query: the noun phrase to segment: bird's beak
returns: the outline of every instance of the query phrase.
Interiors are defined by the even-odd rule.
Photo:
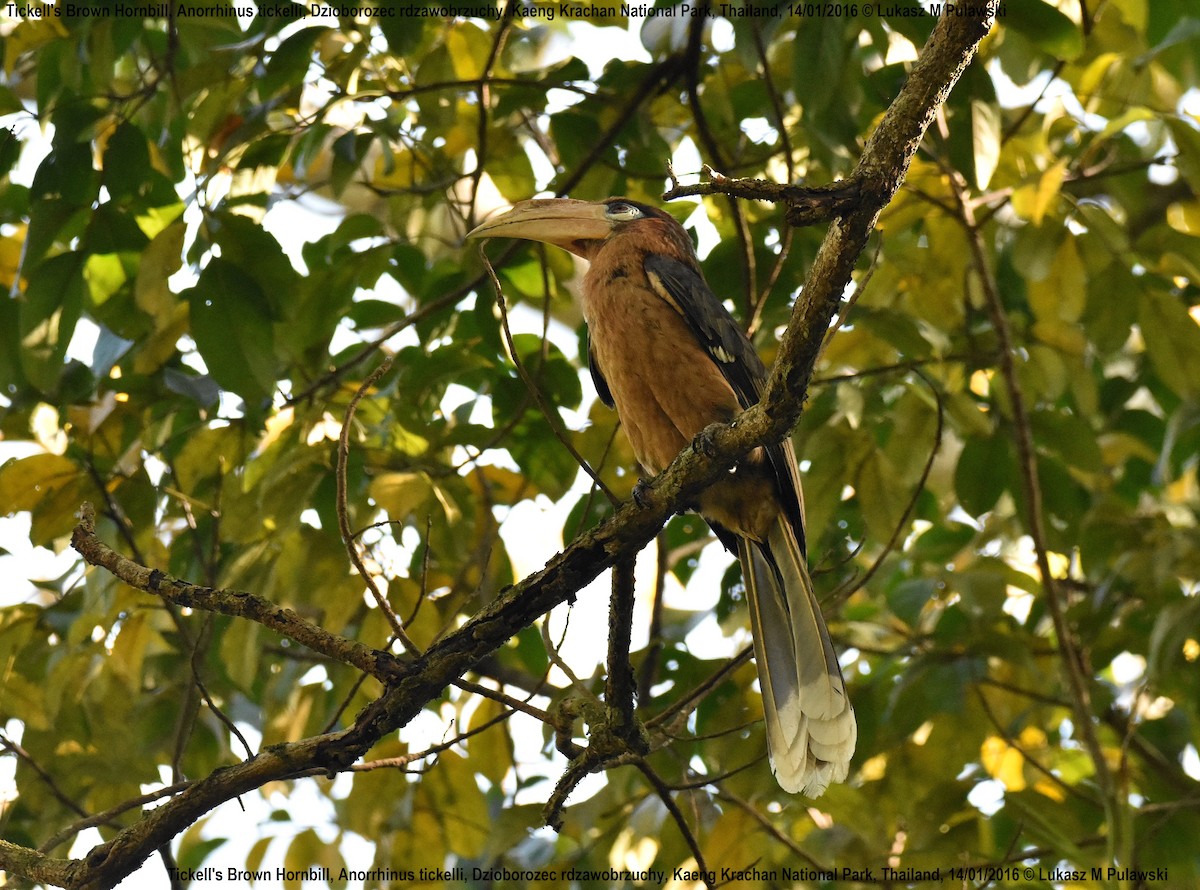
[[[564,198],[560,199],[533,199],[520,202],[504,213],[484,223],[468,233],[467,238],[509,237],[542,242],[563,248],[587,259],[594,244],[607,238],[612,230],[611,222],[606,218],[606,204]]]

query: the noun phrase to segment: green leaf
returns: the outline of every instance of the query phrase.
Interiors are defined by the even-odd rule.
[[[168,285],[168,279],[181,267],[186,226],[180,221],[168,226],[158,233],[142,253],[134,289],[136,303],[139,308],[155,319],[156,327],[162,327],[170,318],[179,300]]]
[[[1011,484],[1015,467],[1013,452],[1015,444],[999,436],[985,437],[972,437],[967,440],[959,457],[955,472],[955,490],[962,508],[974,516],[980,516],[993,508],[1000,496]]]
[[[1077,58],[1083,50],[1083,40],[1079,27],[1060,11],[1042,0],[1006,0],[1008,12],[1000,21],[1002,25],[1020,33],[1043,51],[1056,58],[1070,60]]]
[[[1059,244],[1045,277],[1028,281],[1027,298],[1038,320],[1076,322],[1082,315],[1087,295],[1087,274],[1079,254],[1074,237],[1065,237]]]
[[[266,99],[279,92],[297,89],[304,83],[309,69],[313,62],[313,50],[314,44],[332,30],[326,27],[305,27],[297,30],[281,42],[270,55],[264,76],[259,80],[257,86],[261,96]]]
[[[97,254],[93,253],[86,261],[82,275],[86,281],[91,302],[94,306],[100,306],[122,289],[128,280],[126,270],[119,256],[115,254]]]
[[[23,103],[17,97],[7,86],[0,86],[0,115],[7,115],[21,112],[25,110]],[[9,138],[16,140],[9,130]]]
[[[240,395],[249,403],[256,403],[269,397],[274,388],[276,363],[273,343],[272,316],[267,298],[254,279],[223,258],[213,258],[202,272],[196,286],[185,291],[190,307],[192,333],[199,352],[213,378],[226,390]]]
[[[8,516],[21,511],[32,510],[49,497],[52,492],[64,488],[80,477],[81,471],[74,461],[62,456],[46,453],[18,459],[10,459],[0,466],[0,515]]]
[[[106,202],[93,211],[88,222],[81,248],[90,253],[127,253],[140,252],[149,242],[137,219],[113,202]]]
[[[1179,396],[1193,400],[1200,399],[1200,326],[1189,314],[1181,299],[1154,289],[1147,289],[1142,295],[1138,319],[1146,344],[1146,353],[1156,373]]]
[[[444,752],[429,773],[425,775],[418,788],[412,811],[412,831],[414,836],[430,843],[432,848],[454,853],[467,860],[480,854],[491,832],[485,798],[478,788],[471,763],[453,752]]]
[[[22,145],[12,130],[0,130],[0,177],[7,178],[10,172],[17,162],[21,153]],[[2,103],[6,89],[0,86],[0,103]]]
[[[395,16],[382,15],[375,21],[384,35],[390,49],[398,58],[402,58],[415,50],[421,42],[425,20],[417,17]]]
[[[380,329],[394,323],[407,316],[408,312],[404,307],[389,301],[367,299],[354,301],[348,316],[358,329]]]
[[[83,271],[83,255],[76,253],[64,253],[46,261],[36,268],[29,277],[24,304],[20,307],[21,367],[29,382],[47,394],[55,388],[64,370],[64,358],[82,311],[86,289]]]
[[[503,719],[469,738],[467,743],[469,756],[479,765],[480,773],[497,786],[501,783],[513,764],[512,751],[512,742],[508,734],[508,723]],[[476,708],[468,726],[468,730],[480,729],[503,715],[506,709],[504,705],[487,698]]]
[[[1166,118],[1165,123],[1177,145],[1179,151],[1174,157],[1174,162],[1194,192],[1200,191],[1200,133],[1194,125],[1172,116]],[[1192,20],[1196,27],[1200,30],[1200,20]]]
[[[1031,423],[1039,446],[1058,455],[1070,466],[1085,472],[1100,472],[1102,468],[1102,458],[1095,432],[1084,419],[1073,413],[1049,411],[1036,411],[1031,416]]]
[[[237,164],[238,169],[250,171],[263,168],[272,169],[279,167],[282,163],[291,145],[291,137],[285,134],[269,134],[250,143],[238,159]]]
[[[263,311],[269,312],[272,319],[285,318],[298,280],[297,272],[273,235],[247,217],[232,213],[221,213],[210,218],[209,223],[213,241],[221,248],[221,261],[237,268],[257,284],[258,303]]]
[[[914,559],[920,559],[931,563],[944,564],[949,562],[961,551],[971,543],[977,533],[975,528],[965,523],[937,524],[919,536],[916,542],[909,552]]]
[[[887,542],[895,532],[911,499],[911,491],[907,490],[893,464],[884,451],[876,450],[867,456],[858,473],[856,486],[865,520],[875,542],[881,545]]]
[[[558,407],[577,408],[582,400],[582,386],[578,370],[565,356],[557,346],[537,335],[519,334],[514,337],[514,345],[531,379],[542,389],[550,403]]]
[[[59,199],[75,208],[90,205],[98,196],[100,177],[94,169],[91,146],[88,142],[74,143],[56,140],[55,148],[44,159],[35,174],[31,187],[32,195],[45,200]]]
[[[905,581],[888,592],[888,604],[894,614],[911,627],[917,627],[921,612],[927,602],[934,596],[937,586],[933,579],[921,578]]]
[[[229,839],[219,837],[202,840],[197,837],[192,844],[181,845],[180,854],[177,861],[180,869],[192,869],[199,868],[208,858],[212,854],[227,843]]]
[[[150,166],[150,156],[145,135],[131,123],[121,123],[106,142],[102,163],[102,183],[107,188],[112,199],[119,200],[138,194],[146,181],[146,174]]]

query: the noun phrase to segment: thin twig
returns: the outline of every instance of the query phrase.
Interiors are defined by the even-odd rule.
[[[57,800],[65,807],[80,816],[87,817],[87,811],[61,789],[52,775],[40,766],[30,753],[18,743],[12,740],[4,733],[0,731],[0,747],[13,753],[17,758],[21,760],[45,783],[51,794]]]
[[[1016,349],[997,283],[979,230],[975,224],[971,209],[962,199],[965,188],[956,177],[951,177],[960,206],[959,220],[965,231],[971,256],[1000,349],[999,366],[1010,406],[1027,527],[1035,551],[1047,607],[1052,619],[1063,668],[1071,694],[1074,721],[1093,765],[1110,831],[1109,862],[1129,861],[1126,852],[1125,814],[1117,798],[1111,773],[1097,735],[1089,685],[1090,667],[1066,617],[1066,607],[1051,566],[1044,522],[1041,486],[1030,417],[1016,367]]]
[[[902,534],[908,529],[911,517],[931,472],[937,456],[940,452],[944,427],[944,406],[940,392],[930,379],[917,368],[912,371],[927,385],[935,400],[936,406],[936,423],[933,440],[930,447],[928,457],[907,504],[890,537],[865,573],[849,582],[843,590],[836,591],[825,600],[828,605],[842,602],[858,590],[862,589],[879,570],[888,556],[894,551]]]
[[[1095,797],[1085,794],[1080,788],[1066,782],[1051,770],[1040,763],[1022,743],[1004,727],[978,683],[972,686],[983,710],[995,730],[1007,746],[1017,751],[1030,767],[1063,792],[1093,806],[1098,803]]]
[[[695,708],[704,697],[731,673],[751,658],[753,647],[747,646],[727,662],[711,676],[699,684],[685,696],[666,709],[648,720],[646,725],[656,727],[673,720],[678,716],[688,713]]]
[[[635,765],[651,785],[671,816],[696,862],[698,871],[702,874],[705,884],[712,890],[716,890],[717,883],[709,878],[715,873],[710,871],[695,836],[671,794],[671,790],[644,759],[638,759]]]
[[[370,388],[389,371],[394,360],[394,355],[387,355],[377,368],[372,371],[357,389],[346,408],[338,440],[336,475],[336,511],[339,528],[346,554],[368,588],[391,628],[392,634],[410,654],[419,654],[419,649],[407,634],[399,618],[361,559],[356,542],[356,534],[351,531],[347,498],[347,470],[350,448],[350,434],[358,404]]]
[[[496,293],[496,300],[500,313],[501,327],[508,352],[520,378],[538,406],[551,431],[580,467],[615,506],[620,500],[608,487],[589,463],[572,444],[561,425],[561,418],[546,400],[541,388],[529,373],[516,348],[508,319],[507,306],[500,281],[481,244],[479,252]]]
[[[192,781],[182,781],[122,802],[107,810],[87,817],[64,828],[48,839],[38,848],[39,852],[48,853],[58,846],[72,838],[85,829],[102,825],[116,825],[115,818],[121,814],[130,810],[179,793],[192,785]]]

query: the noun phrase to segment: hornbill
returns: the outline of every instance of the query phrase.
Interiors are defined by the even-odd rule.
[[[582,308],[588,329],[589,366],[600,398],[617,411],[636,458],[649,474],[659,474],[709,423],[730,421],[761,398],[767,370],[744,332],[706,284],[688,234],[671,216],[659,209],[617,196],[600,202],[560,199],[530,199],[474,229],[468,237],[512,237],[559,246],[590,262],[582,287]],[[792,442],[787,440],[752,451],[732,472],[701,493],[695,506],[719,538],[741,561],[748,597],[771,764],[781,788],[813,797],[847,776],[858,733],[838,661],[808,573],[801,486]]]

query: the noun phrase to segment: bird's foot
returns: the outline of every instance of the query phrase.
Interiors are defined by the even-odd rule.
[[[632,490],[632,498],[639,508],[645,509],[651,505],[652,501],[652,489],[651,480],[641,476],[638,481],[634,486]]]
[[[715,456],[717,452],[717,448],[714,433],[716,427],[715,423],[713,426],[707,427],[699,432],[694,438],[692,444],[693,449],[697,452],[711,458]]]

